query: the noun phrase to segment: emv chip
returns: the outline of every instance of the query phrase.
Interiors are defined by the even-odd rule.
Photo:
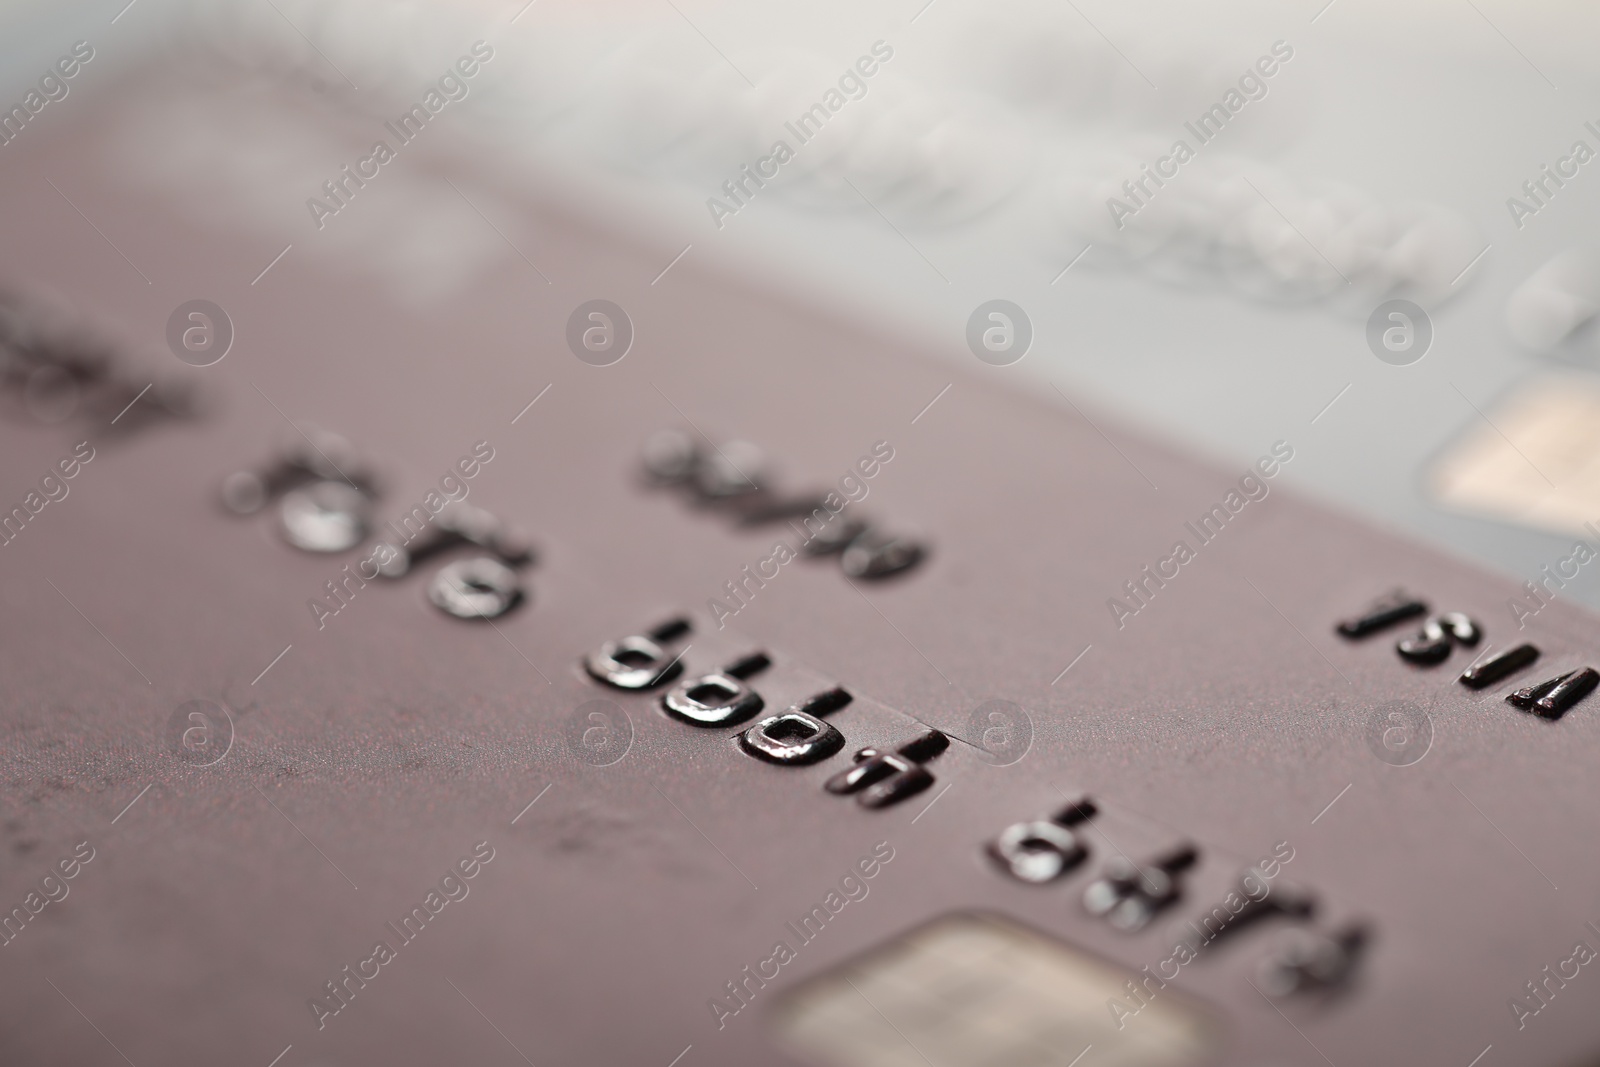
[[[1068,1067],[1091,1046],[1095,1067],[1173,1067],[1206,1063],[1215,1052],[1214,1021],[1169,989],[1160,990],[1133,1017],[1111,1011],[1112,1001],[1127,1003],[1133,974],[1012,921],[991,914],[953,913],[914,929],[790,991],[774,1009],[779,1038],[798,1055],[828,1067],[1028,1067]]]

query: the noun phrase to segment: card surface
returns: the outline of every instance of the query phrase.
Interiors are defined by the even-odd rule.
[[[1226,470],[1016,389],[1002,366],[937,364],[911,344],[685,259],[572,203],[495,178],[443,134],[397,160],[427,192],[374,181],[339,217],[264,245],[216,213],[128,182],[108,154],[122,114],[85,107],[7,150],[0,263],[13,292],[5,388],[4,707],[0,720],[3,1060],[13,1063],[582,1064],[1372,1063],[1565,1065],[1596,1051],[1589,1005],[1600,808],[1592,802],[1600,705],[1578,682],[1600,657],[1600,621],[1558,602],[1512,633],[1507,582],[1298,498],[1279,479],[1296,461],[1296,426],[1262,440],[1255,461]],[[370,209],[378,218],[473,225],[499,258],[457,292],[428,300],[386,284],[331,233]],[[1553,477],[1589,468],[1518,414],[1497,424]],[[158,71],[123,84],[130,109],[195,86]],[[1483,445],[1481,499],[1528,479]],[[249,151],[259,117],[214,132],[218,159]]]

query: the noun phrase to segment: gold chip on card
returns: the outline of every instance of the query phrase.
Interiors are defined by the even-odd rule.
[[[1142,977],[1008,919],[986,913],[954,913],[935,919],[801,985],[783,998],[773,1020],[784,1043],[805,1059],[829,1067],[989,1067],[1068,1067],[1092,1047],[1092,1063],[1114,1067],[1186,1067],[1212,1061],[1218,1035],[1214,1020],[1177,991],[1152,979],[1136,999],[1130,991]]]
[[[1523,384],[1491,407],[1484,407],[1464,433],[1429,467],[1424,480],[1428,493],[1440,506],[1557,533],[1590,536],[1585,524],[1600,523],[1600,378],[1578,374],[1547,374]]]

